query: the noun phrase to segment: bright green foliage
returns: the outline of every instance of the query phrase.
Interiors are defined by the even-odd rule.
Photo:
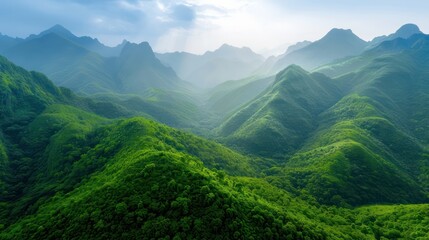
[[[293,191],[307,191],[321,203],[339,205],[357,205],[377,203],[406,203],[427,201],[427,171],[428,161],[425,147],[428,143],[428,127],[429,112],[427,105],[429,89],[427,66],[429,62],[428,37],[424,35],[416,35],[409,39],[398,39],[392,42],[387,42],[359,56],[327,67],[333,76],[341,76],[335,79],[323,78],[315,73],[309,74],[292,66],[277,75],[276,81],[266,94],[257,98],[234,114],[219,128],[220,138],[230,145],[250,153],[272,158],[283,164],[266,171],[269,180],[278,186]]]
[[[232,173],[241,171],[245,158],[231,151],[201,139],[192,143],[193,136],[179,132],[141,118],[136,118],[115,123],[96,130],[88,149],[74,160],[67,171],[67,158],[57,155],[57,161],[66,165],[46,167],[64,171],[58,175],[54,174],[56,183],[55,195],[45,200],[40,199],[32,209],[39,208],[34,212],[6,229],[1,237],[6,238],[70,238],[78,236],[85,238],[109,238],[134,239],[142,236],[153,237],[199,237],[212,238],[222,229],[222,237],[237,238],[259,238],[263,236],[305,236],[322,239],[325,235],[321,229],[314,230],[305,226],[298,225],[297,220],[280,215],[268,206],[257,201],[251,195],[247,196],[233,190],[236,184],[230,181],[223,171],[209,171],[205,166],[224,163],[222,167]],[[43,176],[29,193],[33,194],[41,191]],[[74,181],[73,190],[69,188],[69,182],[81,178],[80,182]],[[283,227],[288,223],[292,228]],[[65,156],[73,153],[67,151]],[[251,168],[244,171],[252,172]],[[48,184],[45,188],[52,189]],[[45,114],[51,114],[51,109]]]
[[[252,153],[268,157],[281,158],[286,154],[292,152],[298,148],[303,140],[314,128],[316,117],[321,111],[337,100],[339,93],[338,89],[334,86],[331,80],[320,74],[309,75],[303,70],[297,66],[291,66],[278,74],[274,83],[266,92],[233,115],[219,128],[219,134],[226,138],[227,142],[239,148]]]
[[[108,119],[137,113],[139,100],[131,104],[136,112],[121,99],[112,103],[77,97],[67,90],[57,88],[43,75],[19,68],[0,58],[0,239],[286,239],[425,239],[429,237],[426,230],[429,221],[427,204],[354,206],[383,203],[412,203],[427,202],[429,166],[427,118],[428,82],[426,38],[415,38],[394,46],[402,49],[369,61],[359,71],[331,79],[319,73],[308,73],[294,65],[281,72],[268,90],[234,114],[218,130],[223,140],[254,156],[245,156],[220,144],[166,126],[146,118]],[[157,101],[167,96],[166,92],[148,91],[147,101]],[[185,106],[191,113],[193,106]],[[269,157],[265,159],[253,155]]]

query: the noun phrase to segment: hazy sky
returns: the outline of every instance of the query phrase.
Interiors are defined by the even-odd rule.
[[[304,40],[317,40],[333,27],[352,29],[354,33],[366,40],[371,40],[373,37],[392,33],[403,24],[411,22],[417,24],[424,33],[429,31],[429,0],[273,0],[96,0],[0,0],[0,32],[7,35],[25,37],[31,33],[37,33],[50,27],[55,24],[61,24],[77,35],[88,35],[96,38],[108,45],[115,45],[126,39],[135,42],[148,41],[156,51],[187,51],[198,53],[217,48],[224,42],[236,46],[248,46],[258,52],[262,52],[275,49],[283,52],[289,44]]]

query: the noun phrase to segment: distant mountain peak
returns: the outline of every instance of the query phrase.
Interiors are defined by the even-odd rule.
[[[393,40],[397,38],[400,38],[407,39],[412,36],[416,34],[421,34],[424,32],[421,32],[419,28],[416,24],[408,23],[409,24],[405,24],[399,28],[396,32],[391,34],[387,36],[385,35],[377,37],[372,40],[372,46],[375,46],[384,41]]]
[[[63,25],[59,24],[55,24],[55,25],[48,29],[49,30],[55,30],[68,31]]]
[[[254,52],[248,47],[238,47],[227,44],[223,44],[217,49],[213,51],[209,51],[204,54],[206,56],[216,57],[227,58],[243,58],[248,60],[252,59],[253,60],[262,61],[263,57],[259,55]]]
[[[250,52],[254,53],[253,52],[249,47],[238,47],[225,43],[224,43],[217,49],[213,51],[216,52],[231,52],[233,51]]]
[[[218,49],[226,49],[237,48],[233,46],[226,43],[222,44]]]
[[[142,42],[138,44],[134,43],[126,42],[124,46],[120,55],[123,56],[138,56],[142,57],[144,56],[148,57],[149,56],[155,58],[154,52],[153,51],[149,43],[147,42]]]
[[[416,24],[409,23],[400,27],[395,33],[396,36],[399,37],[406,38],[410,37],[410,36],[415,34],[422,33],[419,28]]]
[[[354,34],[351,29],[346,29],[334,28],[330,30],[321,40],[326,39],[330,39],[347,38],[360,38]]]
[[[327,34],[332,34],[347,33],[352,33],[352,30],[350,29],[334,28],[330,30]]]
[[[63,26],[59,24],[56,24],[50,28],[40,33],[39,36],[41,36],[50,33],[55,33],[61,36],[66,37],[75,37],[75,35],[70,31]]]

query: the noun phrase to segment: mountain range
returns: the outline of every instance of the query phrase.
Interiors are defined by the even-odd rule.
[[[429,36],[422,33],[415,25],[407,24],[391,35],[364,42],[350,30],[334,29],[317,41],[299,43],[280,56],[265,60],[247,48],[237,48],[225,45],[216,51],[198,55],[183,53],[156,54],[146,41],[139,44],[127,42],[110,49],[91,37],[76,37],[60,25],[22,40],[0,35],[0,51],[8,58],[0,57],[0,239],[317,239],[428,239],[427,227],[429,206],[429,106]],[[201,72],[200,81],[186,82],[179,70]],[[230,66],[237,66],[237,72],[230,72],[221,80],[211,79],[217,70],[227,74]],[[200,92],[194,85],[210,88]],[[180,68],[181,60],[186,67]]]
[[[125,94],[134,93],[141,93],[150,88],[160,88],[164,90],[178,88],[180,84],[184,85],[172,70],[161,64],[154,54],[148,43],[134,44],[126,42],[110,51],[116,51],[117,56],[111,57],[105,57],[100,54],[100,49],[110,49],[96,40],[88,37],[77,37],[63,27],[57,25],[37,35],[32,35],[9,48],[4,51],[4,55],[16,63],[29,69],[43,72],[57,84],[87,94],[116,92]],[[125,67],[129,73],[125,79],[121,74]]]
[[[199,87],[210,88],[215,86],[228,80],[238,80],[249,76],[262,65],[264,59],[262,56],[255,53],[248,47],[239,48],[224,44],[221,47],[214,51],[209,51],[201,55],[197,55],[184,52],[180,52],[157,54],[157,57],[165,64],[173,68],[181,78]]]

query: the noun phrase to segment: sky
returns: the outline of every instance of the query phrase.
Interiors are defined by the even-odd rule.
[[[224,43],[239,47],[246,46],[261,54],[281,54],[290,45],[303,40],[316,41],[333,28],[352,29],[355,34],[365,40],[370,40],[377,36],[390,34],[406,23],[416,23],[424,33],[429,33],[429,1],[423,0],[272,0],[107,0],[0,0],[0,33],[15,37],[25,37],[33,33],[38,33],[56,24],[60,24],[79,36],[88,36],[95,37],[107,45],[112,46],[119,44],[124,39],[134,42],[148,41],[156,52],[184,51],[198,53],[216,49]]]

